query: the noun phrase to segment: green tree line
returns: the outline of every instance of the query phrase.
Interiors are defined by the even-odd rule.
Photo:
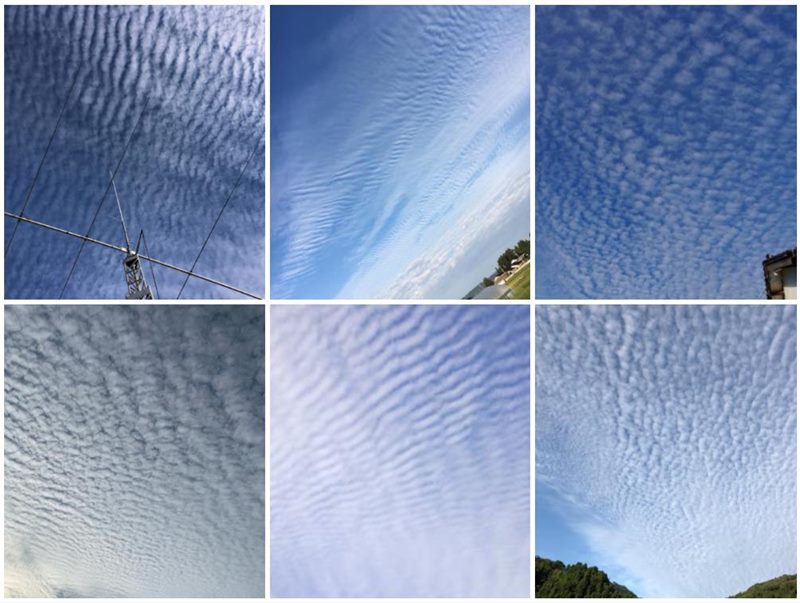
[[[625,587],[610,581],[606,573],[595,567],[590,567],[583,563],[566,565],[560,561],[554,561],[536,556],[535,561],[535,597],[540,598],[636,598],[635,594]]]
[[[506,249],[499,257],[497,261],[497,265],[500,272],[508,272],[511,268],[511,262],[519,257],[530,258],[530,239],[518,241],[515,247]]]
[[[605,572],[582,563],[567,565],[560,561],[556,561],[535,556],[535,594],[537,598],[636,598],[635,594],[626,587],[611,581]],[[755,584],[746,590],[730,598],[797,598],[796,575],[784,575],[767,581]]]

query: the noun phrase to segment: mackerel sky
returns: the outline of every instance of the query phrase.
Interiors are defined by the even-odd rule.
[[[188,269],[192,264],[241,172],[243,176],[196,267],[197,272],[264,296],[265,252],[264,106],[265,24],[262,7],[192,6],[6,6],[5,13],[5,210],[20,212],[63,105],[69,100],[24,213],[29,217],[85,235],[141,111],[148,105],[115,179],[130,234],[135,241],[142,228],[151,256]],[[80,244],[76,239],[21,223],[6,258],[5,293],[8,298],[59,298]],[[64,298],[123,298],[126,291],[119,253],[88,244],[64,292]],[[113,244],[124,245],[124,237],[112,191],[106,197],[90,235]],[[147,278],[162,298],[176,298],[184,276],[156,266],[154,279],[147,267]],[[221,288],[192,279],[181,296],[185,298],[242,297]],[[16,221],[5,217],[6,246]],[[255,154],[245,170],[246,159],[255,150]]]
[[[461,298],[494,269],[496,259],[504,250],[529,235],[530,95],[529,7],[525,6],[418,6],[302,7],[274,6],[271,10],[271,279],[273,298]]]
[[[763,298],[762,259],[796,246],[796,35],[794,6],[601,6],[542,6],[536,8],[536,296],[543,298],[709,298]]]
[[[110,306],[5,306],[4,594],[13,597],[264,597],[265,564],[264,308],[253,306]]]
[[[579,561],[598,566],[639,595],[655,597],[725,597],[741,592],[753,584],[796,571],[796,314],[795,306],[544,306],[536,309],[536,554],[573,563]]]
[[[275,597],[390,597],[528,596],[531,565],[529,530],[530,308],[526,306],[276,306],[271,311],[271,588]]]

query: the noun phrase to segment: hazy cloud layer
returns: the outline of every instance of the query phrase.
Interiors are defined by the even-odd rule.
[[[490,272],[499,253],[529,234],[529,7],[386,6],[380,7],[272,7],[271,154],[271,280],[273,296],[284,298],[434,298],[460,298]]]
[[[15,6],[5,8],[5,208],[19,212],[74,77],[77,83],[25,213],[32,218],[85,234],[147,97],[150,102],[116,179],[131,237],[144,230],[151,255],[182,267],[190,267],[251,152],[260,144],[197,266],[196,271],[264,295],[264,12],[258,7]],[[6,261],[6,296],[14,298],[58,298],[80,241],[21,223]],[[125,292],[120,253],[87,245],[64,296],[76,298],[121,298]],[[97,238],[121,245],[125,242],[112,192],[107,198],[91,234]],[[184,277],[172,271],[156,267],[156,280],[162,297],[175,297]],[[221,288],[191,280],[183,297],[240,297]],[[6,217],[6,242],[16,222]]]
[[[761,262],[767,253],[776,253],[796,245],[796,50],[795,7],[536,7],[536,218],[537,296],[549,298],[763,298]]]
[[[529,589],[529,308],[524,306],[436,307],[415,306],[297,307],[279,306],[271,311],[271,588],[273,596],[450,596],[527,596]]]
[[[796,331],[795,307],[737,306],[563,306],[536,308],[536,469],[537,503],[560,513],[593,551],[594,559],[583,560],[606,568],[641,596],[730,596],[759,581],[796,571]]]
[[[263,308],[214,306],[192,307],[15,306],[6,308],[5,377],[5,596],[164,597],[264,596],[264,323]]]

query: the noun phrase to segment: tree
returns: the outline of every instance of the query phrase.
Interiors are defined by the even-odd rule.
[[[731,598],[797,598],[797,576],[796,575],[785,575],[760,583],[755,584],[743,592],[736,594]]]
[[[508,272],[511,268],[511,262],[516,259],[517,255],[512,249],[506,249],[497,260],[498,266],[501,272]]]
[[[610,581],[605,573],[595,567],[590,567],[583,563],[578,563],[571,565],[566,565],[559,561],[554,561],[536,556],[535,561],[535,593],[537,598],[636,598],[635,594],[623,586]]]
[[[518,241],[514,249],[518,256],[523,256],[530,257],[530,240],[523,240]]]
[[[483,286],[486,287],[492,286],[494,284],[494,280],[492,278],[488,277],[484,277],[482,281]]]

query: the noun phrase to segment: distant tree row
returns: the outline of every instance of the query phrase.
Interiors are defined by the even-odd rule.
[[[595,567],[590,567],[582,563],[567,565],[559,561],[555,561],[536,556],[535,561],[535,597],[540,598],[636,598],[635,594],[625,587],[610,581],[606,573]]]
[[[498,258],[497,263],[500,273],[507,272],[511,269],[511,265],[514,260],[521,257],[528,258],[530,257],[530,240],[519,240],[515,247],[506,249]]]

